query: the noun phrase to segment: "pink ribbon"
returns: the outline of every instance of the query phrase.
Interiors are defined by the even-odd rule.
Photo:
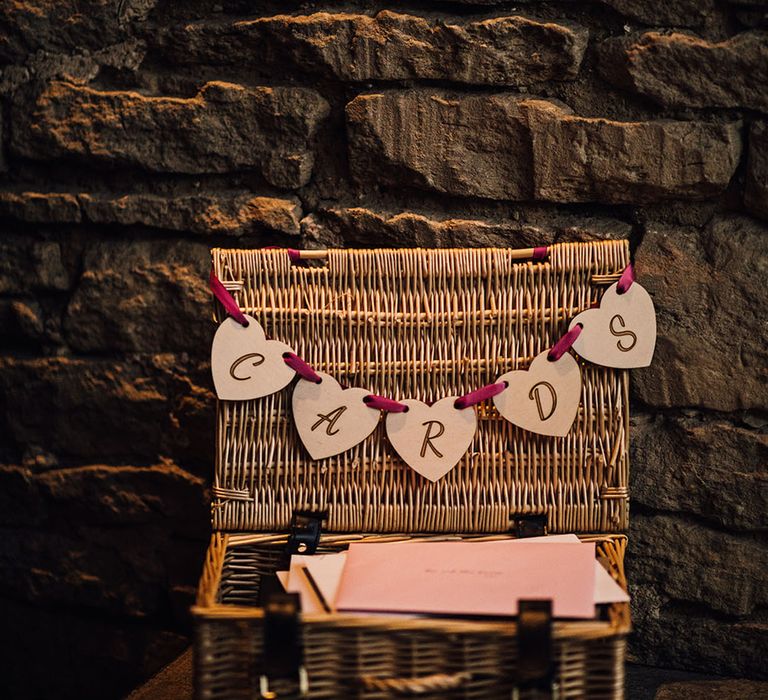
[[[233,297],[217,277],[212,267],[210,274],[209,283],[211,291],[227,312],[232,318],[245,327],[249,325],[248,321]]]
[[[624,270],[617,284],[617,294],[623,294],[628,290],[636,279],[633,266],[631,262]]]
[[[371,394],[364,397],[363,400],[366,405],[371,408],[394,413],[399,413],[406,412],[410,409],[406,405],[391,399],[377,395]]]
[[[308,381],[318,384],[322,383],[322,379],[315,371],[312,367],[296,354],[291,352],[287,352],[283,354],[283,361],[302,378]]]
[[[561,337],[550,350],[547,357],[548,361],[557,361],[570,349],[575,341],[579,336],[583,328],[581,324],[577,324]]]
[[[548,246],[541,246],[539,247],[535,247],[532,256],[532,260],[537,261],[543,260],[547,258],[548,252]]]
[[[477,404],[501,393],[507,388],[506,382],[501,382],[490,384],[468,393],[456,399],[453,406],[458,409],[464,409]]]
[[[289,258],[292,263],[296,263],[301,261],[301,255],[299,250],[288,248],[284,248],[280,246],[267,246],[262,249],[265,250],[285,250]]]

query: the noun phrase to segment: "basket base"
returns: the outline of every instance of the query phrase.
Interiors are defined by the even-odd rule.
[[[517,636],[515,622],[420,618],[404,619],[393,616],[360,617],[343,615],[303,615],[301,621],[309,699],[359,698],[364,699],[416,696],[424,699],[542,697],[516,689]],[[195,608],[195,688],[197,700],[252,700],[259,695],[259,684],[268,669],[262,668],[263,644],[263,611],[258,606],[260,577],[274,571],[286,540],[286,535],[216,535],[212,538]],[[553,698],[617,700],[624,697],[624,665],[629,624],[629,605],[604,606],[597,621],[555,622],[553,632],[556,679]],[[622,536],[594,536],[596,552],[623,586],[623,560],[626,538]],[[269,680],[269,690],[277,697],[301,697],[298,680]],[[362,536],[323,535],[318,552],[343,549],[352,541],[361,541]]]

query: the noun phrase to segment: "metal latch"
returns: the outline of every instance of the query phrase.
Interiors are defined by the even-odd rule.
[[[270,682],[276,680],[289,680],[299,684],[299,697],[307,697],[309,690],[308,676],[304,664],[303,642],[299,617],[300,607],[300,597],[298,593],[282,593],[270,594],[264,607],[263,644],[262,672],[259,678],[259,688],[261,699],[274,700],[279,697],[278,693],[270,688]]]
[[[314,554],[320,541],[322,521],[327,518],[327,512],[294,511],[291,522],[286,554]]]
[[[291,554],[315,554],[320,540],[322,521],[327,518],[327,512],[295,511],[292,516],[288,538],[285,548],[281,551],[275,563],[275,571],[289,570]],[[273,573],[262,577],[259,598],[260,605],[264,608],[264,602],[274,593],[282,591],[283,587],[274,573]]]
[[[516,517],[513,524],[516,538],[522,538],[542,536],[547,534],[547,514],[536,514]]]

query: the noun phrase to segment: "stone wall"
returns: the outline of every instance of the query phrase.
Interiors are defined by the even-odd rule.
[[[660,336],[654,365],[633,375],[633,506],[629,568],[634,590],[634,660],[716,673],[765,677],[768,652],[767,417],[765,330],[768,228],[768,4],[763,0],[610,0],[512,3],[483,0],[330,3],[139,0],[0,0],[0,217],[0,608],[4,625],[4,697],[114,698],[171,658],[186,643],[187,615],[206,540],[213,441],[213,402],[207,360],[212,329],[206,280],[210,246],[525,246],[561,241],[627,237],[631,240],[639,274],[657,302]]]

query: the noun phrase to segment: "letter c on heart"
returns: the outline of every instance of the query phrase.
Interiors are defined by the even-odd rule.
[[[229,372],[232,378],[239,381],[244,381],[250,379],[252,375],[244,376],[239,376],[235,373],[240,365],[254,358],[258,358],[251,363],[253,367],[257,367],[265,362],[265,357],[260,353],[249,353],[238,358],[231,366]]]

